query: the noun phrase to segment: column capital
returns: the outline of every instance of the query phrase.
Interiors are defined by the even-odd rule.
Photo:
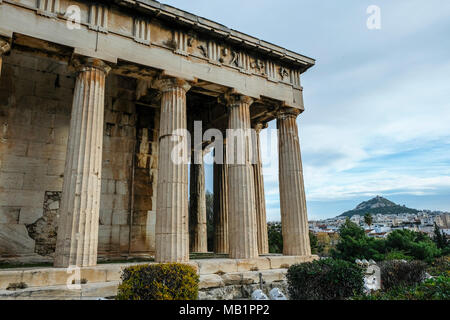
[[[10,43],[6,40],[0,38],[0,56],[8,52],[11,48]]]
[[[154,84],[154,88],[155,87],[163,92],[165,92],[170,91],[174,89],[179,88],[183,89],[186,93],[190,90],[191,86],[191,84],[186,80],[179,78],[173,77],[169,77],[171,78],[164,78],[155,80]]]
[[[234,93],[228,93],[224,95],[221,98],[227,106],[228,107],[233,107],[238,106],[243,103],[250,105],[254,102],[254,99],[248,96],[243,95]]]
[[[71,62],[72,67],[74,68],[77,73],[85,71],[89,71],[91,69],[97,69],[103,72],[104,72],[106,76],[111,70],[111,66],[102,60],[97,58],[87,57],[81,56],[77,56],[72,59]]]
[[[299,109],[287,107],[283,107],[279,109],[276,114],[277,118],[277,119],[296,118],[301,112],[301,110]]]
[[[261,130],[266,129],[268,126],[268,124],[266,123],[259,122],[261,123],[256,123],[254,126],[255,131],[259,134]]]

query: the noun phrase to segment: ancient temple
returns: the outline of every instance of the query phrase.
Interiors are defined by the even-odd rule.
[[[154,255],[157,262],[188,262],[190,252],[207,252],[205,193],[204,154],[209,147],[224,160],[214,163],[214,252],[228,254],[230,259],[250,259],[268,253],[266,214],[259,134],[272,119],[277,121],[281,216],[285,255],[311,257],[300,147],[296,118],[304,111],[300,76],[316,62],[312,59],[181,10],[149,0],[82,1],[68,0],[0,0],[0,257],[4,260],[12,258],[25,262],[48,259],[57,267],[97,265],[97,259],[134,255]],[[193,163],[173,161],[173,148],[180,148],[183,157]],[[200,121],[202,141],[194,141],[194,123]],[[228,161],[236,155],[242,155],[241,161]],[[227,132],[239,132],[230,138]],[[214,137],[207,132],[217,132]]]

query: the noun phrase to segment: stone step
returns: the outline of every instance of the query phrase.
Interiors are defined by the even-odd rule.
[[[199,299],[237,299],[248,298],[254,290],[260,288],[260,285],[267,290],[276,287],[286,289],[286,276],[287,269],[273,269],[271,270],[236,272],[233,273],[200,275],[199,290]],[[70,288],[66,285],[62,285],[30,287],[24,289],[8,290],[0,290],[0,300],[95,300],[109,298],[116,296],[120,281],[110,281],[106,282],[102,282],[82,284],[77,288]]]
[[[119,281],[113,281],[109,282],[105,282],[86,284],[82,284],[80,289],[70,289],[65,285],[52,286],[32,287],[23,289],[11,290],[0,290],[0,300],[101,300],[107,297],[112,297],[116,295]]]
[[[194,267],[200,276],[211,275],[208,279],[218,278],[214,275],[220,276],[223,274],[230,274],[226,277],[234,277],[234,273],[257,272],[263,272],[268,278],[272,272],[266,272],[276,269],[287,269],[290,265],[314,260],[318,258],[317,256],[288,256],[274,255],[272,256],[265,256],[254,259],[207,259],[191,260],[188,264]],[[0,290],[4,290],[13,284],[25,283],[28,288],[37,287],[59,286],[63,285],[71,284],[77,272],[73,269],[46,267],[48,268],[24,268],[4,269],[0,270]],[[148,264],[148,262],[142,262],[138,263],[130,263],[104,264],[93,267],[80,268],[79,273],[80,279],[86,280],[87,284],[107,282],[120,281],[121,273],[123,268],[134,265]],[[228,281],[226,278],[221,281]],[[203,277],[205,280],[209,277]]]

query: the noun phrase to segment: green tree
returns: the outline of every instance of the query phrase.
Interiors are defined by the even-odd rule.
[[[364,220],[366,224],[370,227],[371,226],[373,222],[373,218],[371,214],[370,213],[366,213],[364,216]]]
[[[366,235],[364,230],[354,223],[347,219],[344,224],[340,227],[339,231],[340,239],[335,249],[331,250],[331,256],[338,259],[341,259],[353,262],[357,259],[368,259],[381,260],[384,258],[385,250],[385,240],[370,238]]]
[[[389,234],[386,241],[386,246],[389,251],[395,250],[404,252],[407,255],[419,260],[424,260],[428,262],[432,261],[436,257],[440,255],[440,251],[430,237],[423,233],[417,232],[411,230],[405,229],[396,230]]]
[[[279,222],[269,222],[267,223],[268,231],[269,253],[282,253],[283,247],[283,240],[282,236],[281,223]]]
[[[311,249],[311,253],[316,254],[319,252],[318,239],[316,235],[316,234],[311,231],[309,231],[310,245]]]
[[[442,233],[436,223],[434,225],[434,234],[433,239],[436,245],[439,249],[444,249],[448,246],[448,242],[445,235]]]
[[[283,242],[281,222],[268,222],[267,225],[268,231],[269,253],[283,253]],[[315,254],[318,253],[318,241],[317,237],[313,232],[309,231],[309,235],[310,241],[311,252]]]

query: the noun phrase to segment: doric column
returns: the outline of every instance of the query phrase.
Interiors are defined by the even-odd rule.
[[[207,245],[207,235],[206,212],[205,176],[203,158],[203,153],[201,150],[197,151],[192,151],[192,161],[190,167],[190,187],[189,210],[190,252],[199,252],[204,253],[208,252]]]
[[[258,257],[257,234],[254,180],[253,168],[251,163],[252,149],[252,143],[250,121],[250,106],[253,101],[248,97],[236,95],[228,96],[229,116],[227,135],[227,155],[228,177],[228,193],[229,201],[228,206],[229,248],[230,258],[253,258]]]
[[[223,163],[214,163],[214,252],[224,254],[229,253],[228,217],[228,187],[227,180],[228,172],[227,165]],[[226,155],[226,143],[224,140],[223,149],[223,154]]]
[[[267,128],[267,124],[258,124],[255,126],[253,147],[254,153],[254,162],[253,167],[254,173],[255,189],[256,211],[258,251],[259,251],[259,254],[269,254],[268,236],[267,230],[266,211],[266,206],[264,188],[264,182],[262,168],[261,152],[260,133],[263,128]]]
[[[279,112],[277,120],[278,136],[279,166],[279,180],[280,198],[283,244],[283,255],[289,255],[302,256],[311,254],[309,239],[309,233],[304,185],[302,165],[297,123],[296,118],[299,113],[298,109],[284,108]]]
[[[0,38],[0,77],[1,75],[2,67],[2,63],[3,55],[9,51],[10,50],[10,46],[9,42],[5,40]]]
[[[188,164],[189,154],[186,130],[186,93],[191,87],[186,81],[174,78],[160,80],[156,83],[162,92],[161,103],[159,149],[157,195],[155,242],[156,262],[184,262],[189,260],[188,201]]]
[[[77,74],[73,101],[65,166],[61,207],[59,215],[57,241],[54,265],[58,267],[77,266],[94,266],[97,262],[97,252],[101,181],[103,133],[105,78],[111,68],[101,60],[90,58],[76,58],[74,64]]]

